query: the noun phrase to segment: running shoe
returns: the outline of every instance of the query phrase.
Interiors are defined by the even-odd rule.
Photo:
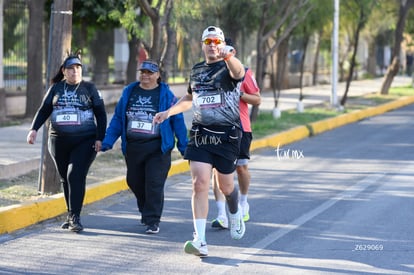
[[[225,216],[218,216],[217,218],[212,221],[212,227],[215,228],[224,229],[228,229],[228,218]]]
[[[159,233],[159,228],[158,224],[155,224],[147,226],[146,233],[149,234],[155,234]]]
[[[80,219],[79,215],[75,214],[74,214],[70,217],[68,229],[73,232],[79,232],[83,230],[83,227],[81,223],[80,224]]]
[[[208,254],[208,250],[206,242],[203,242],[199,240],[194,239],[193,241],[187,241],[184,246],[184,249],[185,253],[190,254],[192,254],[201,257],[206,257]]]
[[[243,204],[242,203],[241,207],[243,215],[243,221],[245,222],[249,221],[250,217],[249,212],[249,205],[247,202]]]
[[[230,213],[230,230],[231,236],[232,238],[237,240],[242,238],[245,233],[245,225],[241,211],[241,207],[239,206],[237,213],[233,214]]]
[[[64,229],[68,229],[69,227],[70,216],[69,213],[65,221],[61,224],[61,228]]]

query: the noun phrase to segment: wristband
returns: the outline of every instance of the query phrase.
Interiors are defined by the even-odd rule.
[[[233,55],[229,55],[228,57],[223,58],[224,61],[228,61]]]

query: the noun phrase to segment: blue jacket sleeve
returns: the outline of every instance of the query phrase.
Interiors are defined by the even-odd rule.
[[[176,146],[179,151],[181,154],[183,156],[188,143],[187,128],[185,122],[183,113],[179,113],[179,114],[173,116],[169,118],[171,121],[171,126],[177,143]],[[173,95],[172,104],[173,105],[179,100]]]
[[[122,134],[123,128],[123,121],[122,117],[123,113],[122,108],[123,102],[122,97],[121,97],[116,106],[114,114],[112,118],[106,131],[105,137],[103,141],[102,142],[102,151],[106,151],[113,148],[113,145]]]
[[[177,140],[177,149],[180,151],[181,155],[184,155],[185,150],[187,146],[188,140],[187,133],[187,129],[185,124],[184,117],[182,113],[170,117],[174,133]]]

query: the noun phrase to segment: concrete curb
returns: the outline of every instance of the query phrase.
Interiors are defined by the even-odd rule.
[[[30,172],[34,170],[33,168],[38,167],[40,162],[40,158],[36,158],[36,159],[25,160],[25,161],[13,163],[14,164],[2,165],[0,163],[0,174],[2,179],[4,179],[14,177],[17,175],[23,175]]]
[[[414,96],[406,96],[408,97],[403,97],[391,102],[387,103],[374,107],[370,107],[366,109],[362,110],[355,111],[332,118],[327,119],[312,123],[308,125],[310,129],[312,136],[338,127],[364,119],[368,117],[375,116],[404,106],[409,105],[414,103]]]
[[[409,105],[414,103],[414,96],[407,96],[385,104],[345,114],[306,125],[293,128],[293,129],[253,141],[251,147],[252,151],[262,148],[269,147],[276,147],[281,146],[340,127],[341,126],[351,123]],[[0,208],[0,234],[9,233],[61,215],[66,213],[66,209],[63,194],[58,194],[34,202],[14,205]],[[87,186],[84,203],[86,205],[104,199],[121,191],[129,189],[123,176],[103,182]],[[169,176],[189,171],[188,161],[182,160],[173,161],[169,174]]]

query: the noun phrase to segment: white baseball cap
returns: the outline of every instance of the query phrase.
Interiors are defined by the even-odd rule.
[[[214,26],[208,26],[203,32],[202,37],[202,41],[204,41],[207,37],[212,36],[217,37],[221,40],[224,41],[225,39],[223,31],[219,28]]]

